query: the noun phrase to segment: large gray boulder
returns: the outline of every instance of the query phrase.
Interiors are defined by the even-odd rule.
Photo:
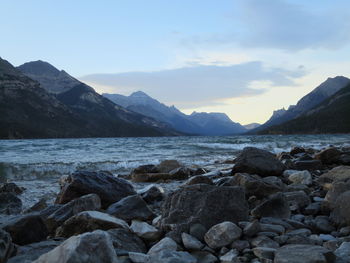
[[[329,250],[325,248],[320,246],[308,245],[286,245],[276,250],[275,254],[274,263],[302,263],[300,262],[307,263],[332,263],[335,259],[335,255]]]
[[[124,220],[130,222],[130,221],[135,219],[145,221],[149,220],[155,217],[154,213],[153,213],[147,205],[147,203],[138,195],[133,195],[124,198],[117,202],[109,206],[107,210],[106,211],[107,213]]]
[[[285,169],[285,167],[282,162],[277,159],[275,155],[267,151],[260,149],[252,147],[245,147],[235,160],[235,164],[232,170],[232,174],[238,173],[242,173],[257,174],[261,176],[280,176]]]
[[[71,237],[64,242],[59,246],[47,253],[41,256],[36,260],[32,263],[46,263],[48,262],[63,263],[118,263],[119,262],[116,255],[111,238],[110,238],[109,234],[103,231],[98,230],[93,232]]]
[[[56,236],[61,237],[68,237],[86,232],[93,231],[99,229],[103,230],[107,230],[115,228],[120,228],[129,229],[128,224],[124,221],[120,219],[114,217],[108,214],[96,211],[83,211],[65,221],[63,225],[56,230]]]
[[[64,179],[62,188],[56,200],[56,203],[64,204],[72,200],[84,195],[94,193],[98,195],[101,199],[102,208],[106,208],[113,203],[118,201],[127,196],[136,194],[135,190],[134,190],[132,185],[124,179],[118,178],[107,172],[99,172],[77,171]]]
[[[168,195],[164,203],[162,210],[162,214],[161,227],[166,230],[174,230],[174,228],[182,232],[188,232],[191,225],[199,223],[208,229],[214,225],[226,221],[236,222],[247,220],[248,216],[248,205],[245,198],[245,194],[242,188],[238,187],[223,187],[201,184],[193,185],[185,186]]]
[[[71,217],[83,211],[92,210],[99,210],[101,207],[101,201],[98,195],[94,194],[89,194],[73,200],[64,205],[59,208],[50,215],[49,215],[45,221],[50,233],[53,233],[56,229],[58,227]]]

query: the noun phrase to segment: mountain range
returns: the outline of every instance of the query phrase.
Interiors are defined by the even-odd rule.
[[[241,124],[233,122],[225,113],[216,113],[194,112],[189,115],[184,114],[174,106],[167,106],[152,98],[142,91],[132,93],[130,96],[126,96],[117,94],[110,94],[104,93],[102,95],[117,104],[131,111],[137,112],[166,123],[176,130],[187,134],[198,135],[225,135],[240,134],[248,131]]]

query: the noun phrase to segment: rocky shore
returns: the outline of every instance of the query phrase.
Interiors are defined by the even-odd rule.
[[[116,177],[108,172],[77,171],[60,179],[60,190],[54,204],[48,204],[44,198],[28,210],[22,208],[21,193],[26,190],[9,181],[0,187],[0,262],[19,263],[27,262],[88,263],[209,263],[268,262],[343,263],[350,262],[350,150],[331,147],[320,151],[298,147],[276,155],[261,149],[246,147],[235,159],[225,162],[231,166],[229,170],[209,170],[202,168],[185,167],[175,160],[166,160],[157,165],[144,165],[133,170],[129,175]],[[146,184],[142,189],[135,188],[133,184]]]

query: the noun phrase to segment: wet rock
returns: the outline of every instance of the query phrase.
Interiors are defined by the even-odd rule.
[[[155,185],[152,184],[138,191],[138,194],[142,197],[145,202],[150,203],[163,200],[164,196],[164,190],[162,187]]]
[[[12,241],[10,234],[0,229],[0,263],[4,263],[8,261],[7,260],[14,252],[15,251],[15,247]]]
[[[320,246],[306,245],[287,245],[280,248],[276,250],[274,262],[277,263],[298,263],[302,262],[307,263],[329,263],[334,262],[335,258],[334,254],[329,250],[325,248]]]
[[[271,153],[267,151],[252,147],[245,147],[235,160],[235,165],[232,170],[232,174],[238,173],[242,173],[257,174],[261,176],[280,176],[283,172],[285,170],[285,166]]]
[[[5,183],[0,186],[0,193],[7,192],[12,193],[16,195],[22,194],[25,189],[22,187],[17,186],[16,184],[12,182],[7,182],[9,183]]]
[[[206,243],[212,248],[215,249],[226,246],[230,244],[235,240],[239,239],[242,233],[242,230],[235,224],[231,222],[222,222],[210,228],[207,233],[206,233],[204,238]]]
[[[300,209],[304,208],[310,204],[311,202],[309,196],[303,191],[296,191],[292,192],[288,192],[284,193],[285,196],[290,206],[292,206],[296,208],[296,209]]]
[[[50,215],[47,218],[45,222],[47,226],[50,233],[54,233],[55,230],[68,219],[73,216],[83,211],[91,210],[99,210],[101,207],[101,201],[98,195],[94,194],[89,194],[73,200],[62,206],[56,210]]]
[[[161,252],[162,251],[168,250],[169,251],[176,251],[178,247],[176,242],[170,238],[169,237],[165,237],[157,243],[151,247],[147,254],[149,255],[153,254],[157,254]]]
[[[17,214],[21,212],[22,208],[22,202],[14,193],[10,192],[4,192],[0,193],[0,213],[9,214]]]
[[[158,253],[154,254],[151,254],[150,257],[149,262],[153,262],[172,263],[197,263],[197,259],[187,252],[179,251],[165,250],[163,250]]]
[[[57,262],[58,258],[60,263],[70,263],[68,262],[81,263],[91,262],[98,263],[105,263],[109,262],[114,263],[118,262],[113,246],[112,242],[108,233],[98,230],[93,232],[71,237],[59,246],[47,253],[39,257],[34,263],[38,263]]]
[[[336,259],[335,263],[349,263],[350,255],[350,242],[343,242],[340,246],[340,247],[335,250],[335,254],[337,258]]]
[[[149,225],[148,223],[139,221],[137,220],[133,220],[131,226],[130,225],[130,230],[136,234],[136,235],[145,240],[150,241],[155,241],[159,239],[161,235],[161,233],[158,229],[153,226]]]
[[[334,205],[334,210],[331,212],[330,217],[335,223],[343,226],[346,225],[350,225],[350,191],[345,191],[347,192],[342,193],[337,199]]]
[[[119,228],[115,229],[111,229],[106,232],[109,234],[113,244],[113,246],[117,255],[121,255],[126,254],[129,252],[146,253],[147,251],[145,244],[138,236],[132,233],[128,230],[123,228]]]
[[[293,168],[297,170],[320,170],[323,168],[322,163],[321,161],[317,160],[298,160],[300,161],[295,161],[293,164]]]
[[[207,229],[216,224],[225,221],[237,222],[245,220],[248,218],[248,206],[245,197],[244,191],[239,187],[222,187],[200,184],[183,187],[168,195],[162,209],[162,218],[161,225],[163,229],[170,229],[174,226],[182,232],[188,232],[189,227],[194,224],[199,223],[206,227]]]
[[[94,193],[100,197],[101,201],[102,208],[106,208],[113,203],[118,201],[127,196],[136,194],[131,184],[124,179],[118,178],[109,173],[105,172],[97,172],[79,171],[70,175],[65,179],[65,183],[60,192],[55,203],[64,204],[72,200],[84,195]]]
[[[124,220],[128,222],[135,219],[139,220],[143,220],[145,221],[150,220],[156,216],[154,214],[147,205],[147,203],[138,195],[131,195],[133,196],[128,196],[113,204],[109,206],[105,213],[107,213],[116,217]]]
[[[274,255],[276,251],[276,249],[275,248],[259,247],[255,247],[257,248],[253,248],[253,252],[255,256],[256,256],[261,260],[268,259],[272,260],[274,259]]]
[[[201,242],[196,238],[186,233],[182,233],[181,235],[182,241],[183,244],[186,249],[190,251],[197,251],[204,247],[204,244]]]
[[[189,179],[185,182],[185,185],[204,184],[213,185],[213,181],[209,178],[206,176],[201,175],[197,175],[195,176],[194,176]]]
[[[324,164],[330,164],[339,163],[339,159],[341,155],[341,152],[337,149],[333,147],[331,147],[326,149],[325,149],[315,155],[315,159],[319,160]]]
[[[22,263],[31,262],[37,259],[42,255],[50,251],[60,245],[63,242],[60,240],[46,240],[40,242],[29,244],[25,246],[21,246],[17,248],[17,252],[15,256],[9,259],[8,263]]]
[[[251,214],[255,217],[259,218],[264,217],[290,218],[291,213],[288,202],[284,195],[282,193],[278,193],[269,197],[269,199],[265,201],[256,207],[251,211]]]
[[[299,171],[289,172],[288,180],[294,184],[298,184],[311,185],[312,183],[312,177],[309,171],[305,170],[303,171]]]
[[[177,175],[172,175],[168,173],[149,173],[147,174],[132,174],[131,178],[133,182],[155,182],[173,180],[181,180],[186,179],[186,178],[175,176]]]
[[[350,179],[350,166],[338,166],[325,173],[320,176],[318,180],[321,184],[325,183],[329,183],[342,181],[346,181]]]
[[[113,217],[108,214],[96,211],[83,211],[73,216],[64,222],[62,226],[57,229],[56,234],[57,237],[68,237],[79,234],[99,229],[103,230],[107,230],[115,228],[120,228],[129,229],[128,224],[124,221],[120,219]]]
[[[43,220],[39,215],[33,214],[28,214],[30,215],[18,216],[6,222],[6,223],[0,226],[11,235],[12,241],[16,244],[20,245],[24,245],[41,241],[45,239],[49,234],[46,226]]]
[[[176,160],[165,160],[160,163],[160,164],[156,166],[159,173],[168,173],[173,170],[181,167],[181,164]]]

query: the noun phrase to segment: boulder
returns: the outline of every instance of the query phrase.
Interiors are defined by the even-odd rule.
[[[287,199],[285,197],[282,193],[278,193],[273,195],[272,195],[266,200],[252,210],[251,213],[254,217],[258,218],[265,217],[290,218],[291,213]]]
[[[1,225],[2,228],[10,234],[13,242],[18,245],[24,245],[41,241],[45,239],[49,234],[46,226],[43,220],[40,215],[32,214],[22,216],[18,216],[12,219]]]
[[[334,209],[334,207],[339,196],[343,193],[350,190],[350,180],[349,180],[345,182],[341,181],[337,182],[333,182],[330,186],[329,184],[329,189],[326,195],[324,200],[323,205],[326,206],[331,209]]]
[[[349,263],[350,255],[350,242],[343,242],[340,246],[340,247],[335,250],[336,259],[335,263]]]
[[[301,153],[305,153],[306,152],[304,148],[296,146],[297,147],[293,147],[290,152],[291,155],[296,155]]]
[[[315,155],[315,159],[319,160],[324,164],[332,164],[339,163],[339,160],[342,153],[337,149],[333,147],[329,147],[316,154]]]
[[[17,214],[21,212],[22,208],[22,202],[14,193],[10,192],[1,192],[0,195],[0,213],[9,214]]]
[[[209,178],[206,176],[201,175],[197,175],[195,176],[194,176],[188,179],[185,183],[185,185],[204,184],[213,185],[213,181]]]
[[[212,248],[215,249],[220,248],[226,246],[230,244],[235,240],[239,239],[242,233],[242,230],[235,224],[231,222],[222,222],[210,228],[207,233],[206,233],[204,238],[206,243]]]
[[[15,256],[9,259],[10,260],[6,263],[29,263],[37,259],[42,255],[50,251],[60,245],[63,242],[60,240],[47,240],[39,242],[30,244],[29,244],[25,246],[21,246],[17,248],[17,252]]]
[[[102,208],[106,208],[113,203],[118,201],[127,196],[137,194],[134,190],[132,185],[124,179],[118,178],[109,173],[105,172],[97,172],[79,171],[70,175],[65,179],[65,183],[62,188],[56,200],[56,203],[63,204],[67,203],[72,200],[80,197],[87,194],[95,193],[100,197],[101,201]]]
[[[6,263],[8,258],[15,252],[15,247],[12,241],[10,234],[0,229],[0,263]]]
[[[156,166],[151,164],[149,165],[142,165],[136,168],[132,171],[132,173],[137,174],[155,173],[159,172]]]
[[[9,182],[2,184],[0,187],[0,193],[6,192],[10,192],[16,195],[22,194],[25,189],[22,187],[17,186],[15,183],[11,182]]]
[[[302,171],[292,171],[290,170],[288,178],[288,180],[294,184],[312,185],[312,177],[309,171],[306,170]]]
[[[72,237],[68,239],[59,246],[47,253],[41,256],[35,261],[32,263],[44,263],[51,262],[68,263],[72,262],[77,263],[115,263],[119,262],[115,253],[112,242],[108,233],[98,230],[90,233],[87,233]]]
[[[275,256],[274,263],[301,263],[299,262],[308,263],[330,263],[335,261],[335,255],[331,251],[325,248],[320,246],[308,245],[286,245],[276,250]]]
[[[326,183],[330,183],[342,181],[346,181],[350,179],[350,166],[338,166],[323,174],[319,177],[318,181],[322,184]]]
[[[298,160],[293,163],[293,168],[297,170],[321,170],[323,167],[322,162],[318,160]]]
[[[182,233],[181,235],[182,241],[183,244],[186,249],[190,251],[197,251],[201,250],[204,246],[205,245],[196,238],[186,233]]]
[[[339,195],[334,204],[334,208],[330,215],[330,217],[335,223],[343,226],[348,225],[350,225],[350,190]]]
[[[199,223],[208,229],[214,225],[226,221],[236,222],[247,220],[248,216],[248,205],[246,201],[244,191],[239,187],[223,187],[201,184],[193,185],[185,186],[169,194],[166,199],[162,208],[162,214],[161,227],[164,229],[170,229],[174,230],[174,227],[181,232],[188,232],[191,225]]]
[[[68,219],[73,216],[83,211],[94,210],[99,210],[101,207],[101,201],[98,195],[94,194],[89,194],[73,200],[62,206],[56,210],[50,215],[47,218],[45,222],[47,226],[50,233],[54,233],[55,230]]]
[[[267,151],[260,149],[252,147],[245,147],[235,160],[235,164],[232,170],[232,174],[238,173],[242,173],[257,174],[261,176],[280,176],[283,172],[285,170],[285,166],[271,153]]]
[[[116,229],[111,229],[107,231],[112,241],[114,249],[115,249],[117,255],[123,255],[129,253],[127,252],[146,253],[147,251],[146,246],[144,242],[136,235],[128,230],[123,228],[118,228]]]
[[[157,243],[150,248],[147,254],[149,255],[156,254],[160,253],[160,252],[165,250],[172,251],[176,251],[178,248],[177,244],[175,241],[168,237],[166,237],[162,239]]]
[[[156,166],[158,172],[163,173],[168,173],[173,170],[181,167],[181,164],[176,160],[163,160],[161,163]]]
[[[303,191],[295,191],[291,192],[285,192],[284,195],[290,206],[294,207],[296,209],[300,209],[304,208],[310,204],[311,202],[310,197]]]
[[[197,259],[187,252],[180,251],[164,250],[163,250],[158,253],[150,255],[149,262],[156,263],[156,262],[167,263],[197,263]]]
[[[120,228],[129,229],[128,224],[124,221],[120,219],[113,217],[108,214],[96,211],[83,211],[73,216],[64,222],[62,226],[57,229],[56,234],[57,237],[68,237],[79,234],[99,229],[103,230],[107,230],[115,228]]]
[[[156,216],[154,214],[147,205],[147,203],[138,195],[131,195],[133,196],[128,196],[115,203],[110,205],[106,211],[106,213],[107,213],[116,217],[124,220],[128,222],[135,219],[139,220],[144,221],[150,220]]]
[[[139,221],[137,220],[133,220],[131,225],[130,228],[131,231],[144,240],[149,241],[155,241],[159,239],[161,235],[161,233],[158,229],[153,226],[148,224],[149,223]]]
[[[142,198],[145,202],[150,203],[157,201],[160,201],[164,199],[164,190],[162,187],[152,184],[138,191],[138,193]]]

